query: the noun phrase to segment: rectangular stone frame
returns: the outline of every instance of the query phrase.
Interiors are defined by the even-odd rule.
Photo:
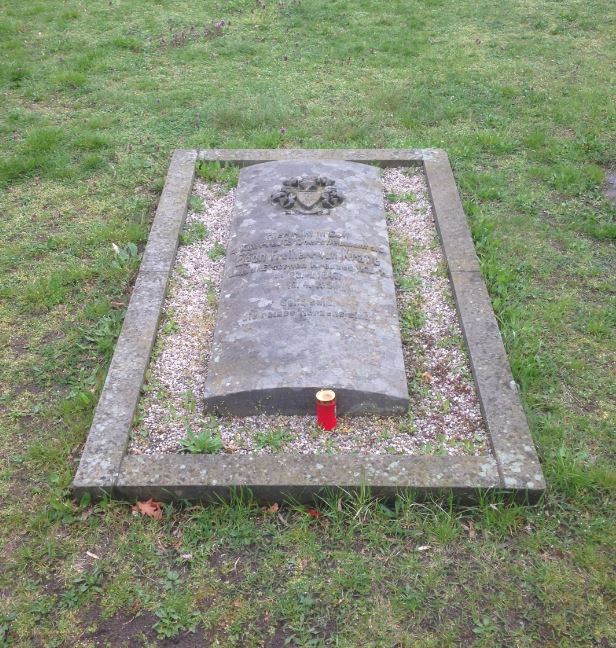
[[[235,488],[247,487],[261,500],[272,501],[289,497],[299,501],[312,501],[325,490],[337,488],[352,491],[368,487],[374,496],[388,497],[408,488],[426,496],[450,491],[458,498],[469,498],[481,488],[515,493],[534,502],[545,490],[546,485],[489,298],[446,152],[438,149],[311,149],[235,150],[215,149],[207,150],[175,150],[124,321],[72,487],[76,499],[88,492],[95,500],[105,494],[128,499],[154,498],[165,501],[180,499],[209,501],[228,498]],[[193,183],[197,159],[244,166],[268,161],[292,159],[337,159],[388,166],[424,166],[436,224],[447,263],[451,284],[491,445],[492,456],[469,457],[380,455],[127,455],[129,435],[155,338]]]

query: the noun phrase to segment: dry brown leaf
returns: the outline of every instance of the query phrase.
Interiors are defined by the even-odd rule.
[[[277,503],[273,503],[272,505],[268,507],[264,506],[262,507],[262,511],[269,513],[277,513],[279,510],[279,504]]]
[[[137,502],[132,508],[133,512],[159,520],[163,518],[163,509],[161,503],[151,498],[149,500],[142,502]]]

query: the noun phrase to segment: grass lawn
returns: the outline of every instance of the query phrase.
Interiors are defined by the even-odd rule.
[[[0,646],[441,646],[607,646],[616,644],[614,557],[616,514],[613,496],[616,413],[616,212],[603,195],[604,174],[616,168],[616,10],[613,0],[514,1],[428,0],[191,0],[0,0],[0,549]],[[314,511],[290,505],[263,511],[242,493],[231,505],[167,507],[162,521],[133,516],[127,503],[74,504],[67,494],[116,338],[172,150],[179,147],[437,147],[448,149],[510,358],[550,488],[542,504],[528,508],[485,494],[474,507],[453,506],[446,500],[419,505],[408,495],[387,506],[368,497],[327,498]]]

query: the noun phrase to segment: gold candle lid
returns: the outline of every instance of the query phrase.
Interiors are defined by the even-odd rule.
[[[335,400],[335,391],[328,389],[323,389],[318,391],[316,395],[317,400],[322,403],[327,403],[331,402]]]

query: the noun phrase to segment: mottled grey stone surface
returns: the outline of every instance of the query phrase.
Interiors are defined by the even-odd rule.
[[[198,157],[201,159],[235,164],[239,166],[247,166],[269,161],[286,160],[343,160],[355,162],[375,163],[382,167],[412,165],[419,165],[441,152],[437,149],[286,149],[208,149],[198,151]]]
[[[292,414],[314,413],[315,392],[323,387],[336,390],[338,411],[343,414],[390,413],[404,411],[409,405],[380,175],[377,167],[342,161],[281,161],[252,166],[241,170],[216,326],[207,374],[205,401],[208,410],[245,416],[261,412]],[[270,199],[288,178],[300,177],[329,177],[343,193],[344,201],[335,207],[306,214],[307,206],[285,209]],[[309,195],[318,197],[318,190]]]
[[[156,457],[126,456],[117,484],[117,493],[125,497],[143,499],[151,496],[164,501],[175,499],[206,500],[228,499],[234,488],[247,486],[259,500],[278,501],[285,496],[298,501],[314,501],[326,489],[344,489],[347,493],[368,487],[372,496],[390,497],[405,489],[416,489],[426,495],[452,491],[459,497],[472,495],[474,489],[486,489],[499,487],[499,477],[496,463],[492,457],[373,456],[362,456],[348,454],[335,456],[321,455],[276,455],[160,456]]]
[[[434,210],[436,226],[450,272],[457,271],[470,271],[479,272],[480,268],[474,245],[447,155],[444,151],[438,151],[423,162],[429,191]]]
[[[175,259],[180,233],[184,223],[187,207],[187,200],[192,190],[196,155],[195,151],[187,151],[179,150],[174,153],[168,172],[164,189],[157,208],[157,212],[148,237],[148,242],[140,266],[140,272],[150,271],[171,272]]]

